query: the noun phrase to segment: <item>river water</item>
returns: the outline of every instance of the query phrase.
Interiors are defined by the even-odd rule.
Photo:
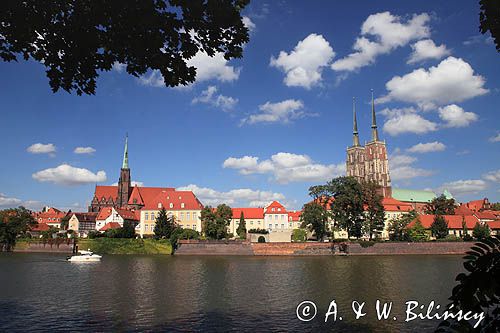
[[[455,283],[455,276],[463,270],[461,256],[360,256],[338,257],[198,257],[106,255],[100,263],[68,263],[63,255],[49,254],[0,254],[0,332],[29,331],[163,331],[170,332],[201,331],[208,332],[217,331],[288,332],[292,331],[387,332],[433,331],[439,322],[427,320],[416,320],[405,322],[406,301],[414,300],[426,305],[433,300],[444,307]],[[312,321],[304,322],[297,319],[296,308],[304,300],[314,301],[318,313]],[[376,299],[393,303],[389,319],[377,321],[375,306]],[[354,300],[366,303],[362,310],[367,314],[356,321],[351,305]],[[337,306],[337,320],[333,322],[333,314],[325,324],[325,315],[332,299]],[[301,309],[300,316],[312,313]]]

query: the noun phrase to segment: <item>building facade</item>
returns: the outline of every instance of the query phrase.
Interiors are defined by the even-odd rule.
[[[372,90],[371,113],[372,120],[371,131],[371,141],[367,142],[364,146],[360,144],[355,105],[355,102],[353,98],[353,145],[347,148],[346,170],[347,176],[355,177],[360,182],[374,182],[380,186],[383,197],[391,197],[391,181],[389,171],[388,156],[385,141],[381,141],[378,134],[373,95]]]

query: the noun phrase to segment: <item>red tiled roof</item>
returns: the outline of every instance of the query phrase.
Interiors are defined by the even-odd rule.
[[[36,212],[32,215],[36,220],[39,223],[48,223],[52,224],[56,223],[60,223],[61,219],[65,217],[67,213],[52,207],[51,207],[46,210],[48,211]]]
[[[108,223],[101,228],[100,231],[105,231],[109,229],[116,229],[121,228],[120,224],[116,222],[110,222]]]
[[[115,209],[120,216],[125,220],[140,220],[136,218],[136,216],[135,212],[127,209]]]
[[[474,212],[469,208],[468,208],[466,204],[460,204],[455,210],[455,214],[458,215],[472,215]]]
[[[481,219],[490,220],[496,220],[496,216],[491,212],[487,211],[484,211],[480,212],[475,212],[474,214],[477,218]]]
[[[396,211],[400,211],[407,212],[413,210],[413,208],[412,204],[405,202],[400,201],[393,198],[383,198],[382,201],[382,205],[384,206],[384,210],[393,212]]]
[[[96,220],[104,220],[108,218],[111,214],[112,212],[112,208],[110,207],[103,207],[98,213]]]
[[[264,215],[265,214],[273,214],[278,213],[278,209],[278,208],[282,209],[279,211],[279,213],[287,213],[286,209],[283,205],[276,201],[273,201],[272,203],[265,207]],[[275,209],[273,212],[272,208],[276,208]]]
[[[156,210],[162,207],[168,210],[199,210],[203,209],[203,205],[201,203],[197,198],[192,191],[163,190],[155,192],[153,197],[153,190],[151,193],[147,193],[143,190],[148,188],[141,188],[141,193],[144,199],[145,204],[144,209]],[[161,204],[161,207],[158,205]],[[181,205],[184,204],[184,207]]]
[[[239,219],[241,215],[241,212],[243,212],[245,220],[246,219],[263,219],[264,217],[264,209],[262,208],[232,208],[233,215],[232,219]]]
[[[129,199],[128,204],[131,204],[144,205],[144,201],[142,197],[140,192],[140,188],[136,186],[133,187],[132,192]]]
[[[484,199],[478,200],[470,201],[466,204],[468,208],[472,209],[474,211],[478,211],[485,208],[485,204],[486,205],[488,201],[485,197]]]
[[[95,222],[96,218],[98,213],[94,212],[74,212],[76,213],[72,213],[73,216],[74,214],[80,223],[85,222]]]
[[[495,230],[499,230],[500,228],[500,220],[496,220],[494,221],[487,221],[486,224],[491,228],[489,229]]]
[[[118,190],[118,186],[107,186],[97,185],[95,188],[95,198],[96,196],[98,200],[100,200],[104,197],[106,200],[111,197],[113,200],[117,200]]]
[[[30,228],[31,231],[46,231],[50,228],[48,224],[44,223],[38,223]]]
[[[448,225],[448,229],[462,229],[462,225],[463,217],[465,217],[466,226],[469,230],[473,228],[479,221],[477,218],[471,215],[443,215]],[[420,215],[418,218],[424,227],[424,228],[429,229],[434,221],[435,215]],[[415,224],[416,220],[415,218],[407,227],[411,227]]]
[[[297,222],[295,221],[300,221],[300,216],[302,213],[302,211],[290,211],[288,212],[289,222],[291,216],[291,221]]]

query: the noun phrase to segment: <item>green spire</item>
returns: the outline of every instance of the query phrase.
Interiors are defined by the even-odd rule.
[[[353,96],[353,146],[360,146],[359,139],[358,131],[357,127],[357,123],[355,107],[355,99]]]
[[[126,136],[124,152],[123,158],[122,169],[127,169],[129,168],[128,163],[128,133]]]
[[[375,109],[374,104],[373,89],[371,90],[372,98],[371,104],[372,122],[372,127],[371,125],[372,131],[372,140],[375,141],[379,141],[377,126],[376,122]]]

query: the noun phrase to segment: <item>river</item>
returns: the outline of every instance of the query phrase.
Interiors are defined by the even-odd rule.
[[[0,332],[35,331],[205,331],[263,332],[272,331],[317,331],[368,332],[433,331],[439,322],[427,320],[416,320],[405,322],[406,301],[414,300],[426,305],[433,300],[444,307],[454,285],[455,276],[463,270],[461,256],[360,256],[336,257],[217,257],[106,255],[100,263],[67,263],[64,256],[53,254],[0,254]],[[296,308],[304,300],[314,301],[318,313],[312,321],[304,322],[297,319]],[[375,306],[376,299],[386,302],[393,301],[390,319],[377,321]],[[366,303],[362,310],[367,314],[357,320],[350,306],[354,300]],[[325,315],[332,299],[337,306],[337,320],[333,322],[333,314],[325,324]],[[312,312],[300,310],[301,316]]]

